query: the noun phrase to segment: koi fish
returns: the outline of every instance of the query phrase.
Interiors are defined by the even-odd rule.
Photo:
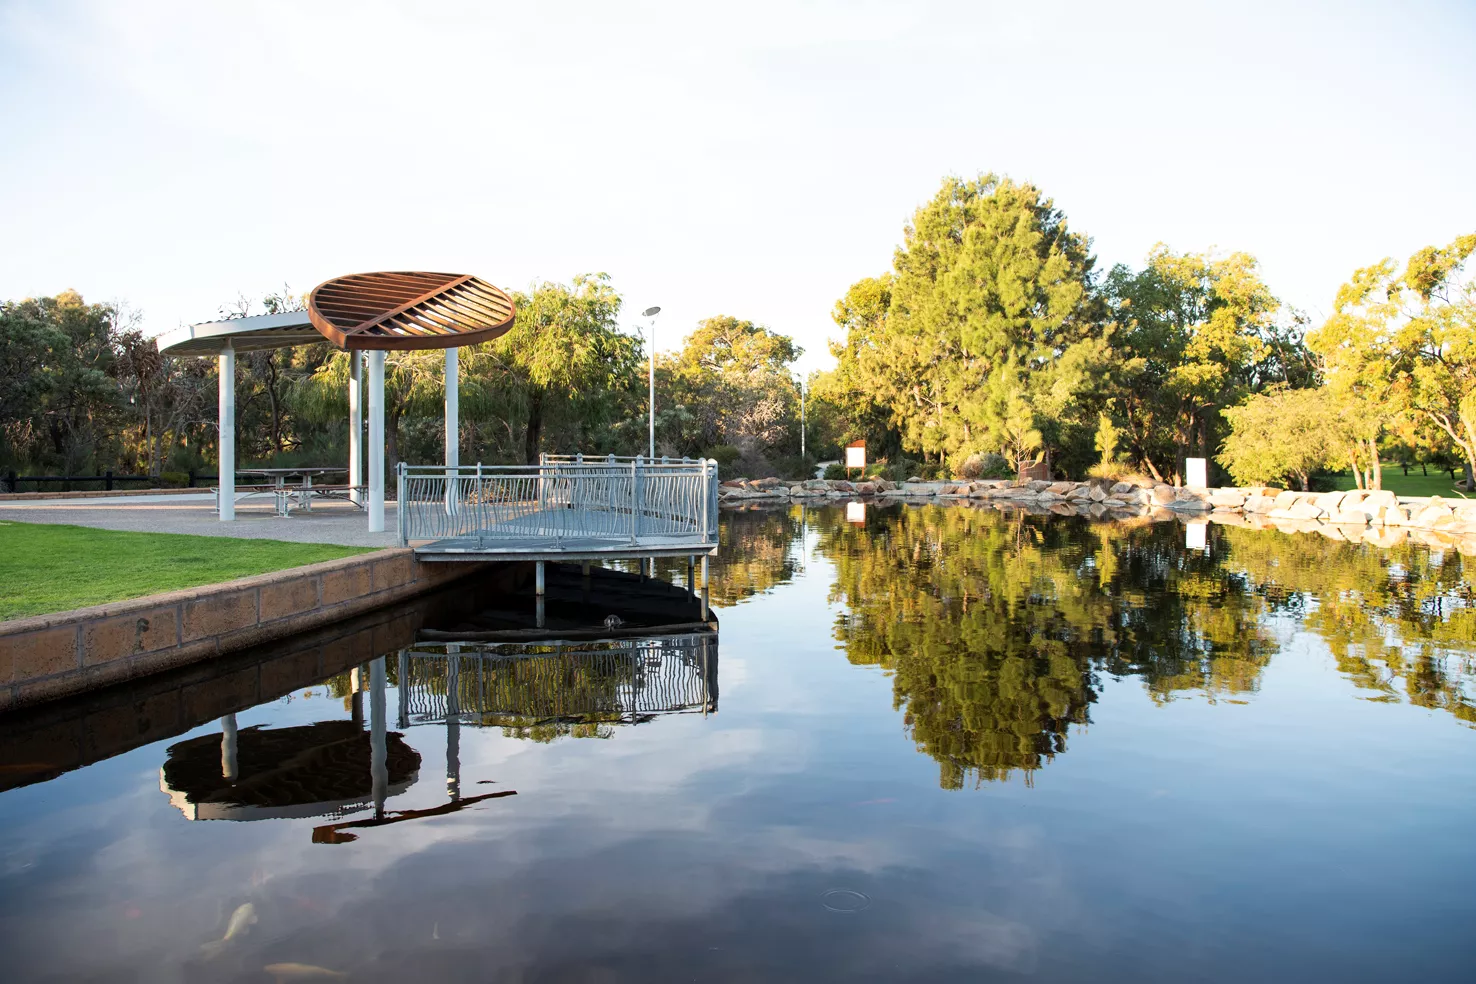
[[[219,941],[212,941],[202,945],[201,951],[208,958],[218,957],[234,941],[248,932],[251,925],[257,923],[258,919],[254,905],[249,902],[240,906],[233,912],[224,935]]]
[[[280,984],[284,982],[342,980],[348,978],[346,973],[314,965],[292,962],[269,964],[262,968]]]

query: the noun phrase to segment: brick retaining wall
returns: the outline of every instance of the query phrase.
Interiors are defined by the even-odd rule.
[[[0,622],[0,711],[79,693],[300,633],[415,596],[482,569],[482,564],[423,563],[407,548],[396,548],[232,581],[59,613]]]

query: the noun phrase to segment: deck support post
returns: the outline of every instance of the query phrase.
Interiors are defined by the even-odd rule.
[[[702,621],[707,621],[709,617],[709,559],[707,555],[703,555],[701,562],[701,579],[702,583],[701,598]]]
[[[410,667],[409,649],[400,649],[398,653],[397,691],[398,697],[398,728],[402,730],[409,728]]]
[[[382,818],[388,791],[386,704],[386,670],[385,657],[381,656],[370,662],[371,786],[376,818]]]
[[[385,528],[385,461],[385,408],[384,391],[386,354],[382,349],[369,352],[368,413],[368,489],[369,495],[368,510],[368,532],[383,532]]]
[[[546,620],[545,600],[546,590],[546,561],[535,561],[535,615],[536,627],[544,629]]]
[[[350,352],[350,364],[348,390],[349,424],[348,443],[348,485],[352,487],[362,486],[364,482],[363,385],[363,353],[359,351]],[[362,506],[364,502],[364,491],[352,488],[349,494],[352,503]]]
[[[228,343],[218,356],[218,421],[219,427],[218,450],[218,517],[220,521],[233,521],[235,501],[235,351]]]
[[[447,644],[447,705],[446,716],[447,736],[446,759],[446,786],[448,797],[453,803],[460,799],[459,723],[460,703],[459,668],[459,655],[461,648],[459,644]]]
[[[694,578],[694,557],[688,554],[686,569],[686,581],[685,585],[689,592],[695,597],[696,593],[696,588]]]

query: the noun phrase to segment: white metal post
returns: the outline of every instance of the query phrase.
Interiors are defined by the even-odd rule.
[[[218,483],[219,491],[218,508],[220,521],[233,521],[235,500],[235,351],[229,345],[220,352],[218,369],[219,379],[218,393],[219,451]]]
[[[655,319],[653,315],[650,323],[651,345],[649,356],[649,404],[648,408],[649,428],[649,457],[654,459],[655,407],[655,388],[654,371],[655,349]]]
[[[350,364],[348,390],[349,422],[348,465],[349,472],[347,485],[354,487],[363,485],[364,471],[363,448],[363,352],[350,352]],[[350,498],[356,505],[363,505],[364,495],[362,491],[350,490]]]
[[[382,350],[369,352],[367,482],[369,495],[368,510],[368,531],[373,532],[383,532],[385,528],[385,470],[384,466],[385,444],[385,426],[384,385],[386,353]]]
[[[459,350],[455,347],[446,349],[444,376],[445,407],[444,412],[445,434],[446,495],[445,502],[448,514],[456,511],[458,499],[459,433]]]

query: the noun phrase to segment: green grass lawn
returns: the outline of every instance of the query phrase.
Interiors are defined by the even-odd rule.
[[[1440,496],[1448,498],[1461,498],[1461,493],[1455,487],[1448,472],[1438,471],[1433,467],[1428,468],[1428,475],[1422,474],[1418,466],[1412,466],[1407,477],[1397,464],[1383,463],[1382,468],[1382,488],[1401,496]],[[1347,472],[1323,477],[1337,490],[1350,490],[1356,487],[1352,472]]]
[[[0,520],[0,620],[50,613],[234,579],[369,552],[371,548],[174,534],[111,531],[68,525],[28,524]]]

